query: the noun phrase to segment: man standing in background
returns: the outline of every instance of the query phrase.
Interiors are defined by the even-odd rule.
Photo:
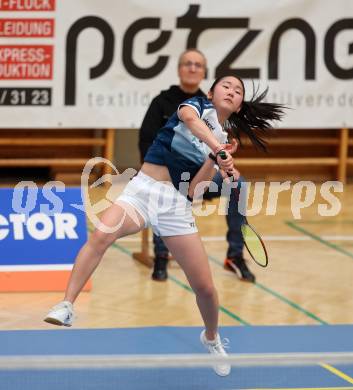
[[[142,162],[148,149],[153,142],[159,131],[166,123],[169,118],[177,109],[182,102],[194,96],[205,96],[204,92],[200,89],[200,82],[205,78],[206,70],[206,58],[198,49],[188,49],[180,55],[178,65],[178,74],[180,82],[179,86],[173,85],[167,90],[163,91],[153,99],[146,113],[141,126],[139,134],[139,149]],[[228,246],[227,257],[224,263],[225,268],[236,273],[240,279],[255,283],[255,277],[248,268],[243,257],[243,251],[244,245],[240,228],[243,222],[243,216],[239,213],[238,208],[239,188],[233,189],[231,191],[227,216],[226,216],[228,228],[227,236]],[[154,267],[152,275],[152,279],[158,281],[164,281],[168,278],[167,269],[169,252],[163,241],[160,237],[153,235],[154,251]],[[204,196],[204,199],[210,199],[221,196],[221,191],[223,179],[219,172],[212,178],[219,188],[219,192],[211,192],[207,191]],[[238,181],[240,187],[243,178],[240,177]]]

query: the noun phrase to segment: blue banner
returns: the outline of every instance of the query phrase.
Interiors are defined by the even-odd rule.
[[[80,188],[66,188],[53,186],[40,188],[34,187],[27,187],[11,189],[0,189],[0,266],[47,265],[63,265],[73,264],[79,250],[87,239],[86,217],[84,212],[72,206],[82,203]]]

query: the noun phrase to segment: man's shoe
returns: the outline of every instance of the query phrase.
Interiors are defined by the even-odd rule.
[[[253,283],[255,282],[255,275],[249,270],[243,257],[235,257],[233,258],[226,258],[224,262],[224,268],[235,273],[236,273],[239,278],[239,279]]]
[[[168,259],[166,258],[156,257],[154,260],[154,267],[152,275],[152,279],[156,281],[166,281],[168,277],[167,270]]]
[[[72,325],[74,317],[73,306],[71,302],[67,301],[62,301],[51,309],[47,316],[45,317],[44,321],[54,325],[71,327],[70,326]]]
[[[215,340],[211,341],[207,339],[205,334],[205,330],[203,330],[200,335],[200,340],[201,342],[209,352],[211,354],[215,356],[222,357],[228,356],[224,348],[228,344],[229,340],[225,339],[222,341],[218,333]],[[216,373],[220,376],[226,376],[230,374],[231,370],[231,365],[224,363],[219,363],[213,367]]]

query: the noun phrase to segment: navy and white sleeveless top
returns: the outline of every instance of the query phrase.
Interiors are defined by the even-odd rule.
[[[178,191],[179,189],[179,183],[188,179],[191,181],[203,164],[211,150],[206,143],[202,142],[195,136],[192,133],[178,117],[178,112],[175,112],[169,119],[165,126],[161,130],[146,154],[144,161],[158,165],[163,165],[168,168],[173,184]],[[195,110],[198,115],[205,123],[213,133],[220,143],[227,143],[227,133],[223,131],[222,127],[218,121],[217,113],[212,103],[206,97],[194,97],[187,100],[180,105],[178,110],[183,106],[189,106]]]

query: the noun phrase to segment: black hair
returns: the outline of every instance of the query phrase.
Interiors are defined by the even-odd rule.
[[[250,101],[243,100],[241,109],[238,113],[234,112],[228,119],[225,124],[225,130],[228,132],[229,136],[237,139],[242,146],[240,135],[243,133],[248,137],[256,148],[266,152],[267,150],[267,144],[263,137],[269,134],[270,129],[272,129],[271,121],[276,120],[280,120],[284,114],[283,109],[288,108],[283,105],[275,103],[262,102],[268,93],[268,87],[260,94],[258,87],[255,91],[255,87],[253,83],[253,95]],[[227,75],[216,78],[209,91],[213,92],[215,87],[223,78],[227,77]],[[242,84],[244,96],[245,98],[245,86],[242,79],[233,75],[228,75],[239,80]]]

